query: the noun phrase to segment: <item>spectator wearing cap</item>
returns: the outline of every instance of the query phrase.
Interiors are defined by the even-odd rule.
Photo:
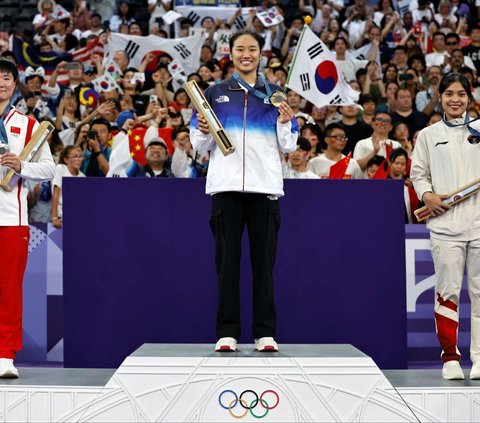
[[[300,136],[297,141],[297,147],[295,151],[287,154],[288,161],[283,160],[282,165],[283,179],[320,179],[317,175],[307,168],[307,165],[309,161],[310,153],[312,147],[308,139]]]
[[[167,145],[163,139],[159,137],[153,137],[147,142],[145,149],[145,155],[147,164],[144,166],[145,176],[150,177],[174,177],[173,173],[167,168],[168,156],[168,150]]]
[[[174,129],[172,136],[174,151],[172,159],[171,169],[175,177],[187,178],[206,177],[209,159],[209,153],[203,153],[201,154],[194,150],[190,141],[190,129],[184,126]]]
[[[39,13],[35,15],[32,23],[35,31],[36,31],[45,27],[52,21],[51,13],[56,5],[56,2],[53,0],[39,0],[37,7]]]

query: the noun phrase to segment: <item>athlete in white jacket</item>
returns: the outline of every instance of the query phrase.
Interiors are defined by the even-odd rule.
[[[458,348],[459,297],[461,289],[465,267],[467,271],[468,290],[471,302],[471,338],[470,355],[473,365],[470,375],[470,379],[480,379],[480,195],[476,194],[452,207],[442,201],[451,192],[480,178],[480,144],[475,142],[480,139],[480,122],[468,123],[470,119],[466,113],[471,94],[470,85],[466,78],[454,73],[446,76],[441,81],[439,90],[444,116],[443,120],[422,130],[418,136],[413,155],[410,175],[418,196],[433,214],[427,225],[430,230],[432,252],[436,275],[435,298],[435,317],[437,333],[442,349],[442,360],[444,364],[442,374],[445,379],[464,379],[464,373],[459,364],[460,356]]]
[[[29,141],[32,134],[38,127],[36,120],[21,113],[11,105],[11,98],[14,91],[18,77],[18,71],[13,63],[5,60],[0,60],[0,181],[11,168],[21,177],[18,183],[11,192],[0,189],[0,377],[18,377],[18,372],[13,363],[16,352],[20,350],[22,345],[22,284],[28,253],[29,230],[27,212],[27,195],[28,191],[25,185],[26,180],[42,181],[53,179],[55,172],[55,165],[48,144],[44,144],[35,162],[30,163],[21,161],[18,156]]]

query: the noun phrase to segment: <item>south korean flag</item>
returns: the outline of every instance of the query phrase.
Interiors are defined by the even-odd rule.
[[[107,72],[100,76],[94,79],[92,82],[94,85],[95,90],[98,92],[109,92],[116,89],[122,91],[118,84],[116,82],[111,74]]]

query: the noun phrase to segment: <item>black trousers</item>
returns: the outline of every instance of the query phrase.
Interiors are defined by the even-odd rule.
[[[250,256],[253,278],[253,338],[270,337],[275,336],[276,324],[276,314],[274,301],[273,272],[276,255],[278,233],[280,226],[279,201],[276,197],[260,194],[232,192],[226,192],[212,195],[212,211],[210,223],[215,240],[216,252],[216,264],[218,288],[217,338],[230,337],[240,339],[240,265],[242,237],[245,225],[247,227],[250,245]]]

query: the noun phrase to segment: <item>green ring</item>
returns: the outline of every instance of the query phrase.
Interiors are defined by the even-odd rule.
[[[250,407],[250,412],[252,416],[259,419],[264,417],[268,414],[269,408],[266,407],[270,407],[269,406],[267,401],[261,398],[259,400],[255,399],[251,402]],[[251,410],[257,405],[258,401],[261,401],[263,406],[265,406],[265,413],[261,415],[257,415]],[[252,404],[255,402],[255,405]]]

